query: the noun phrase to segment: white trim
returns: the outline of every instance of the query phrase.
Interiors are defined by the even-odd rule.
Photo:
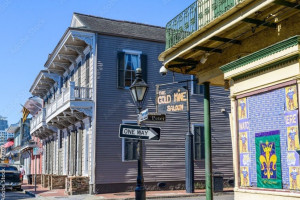
[[[89,53],[91,52],[91,47],[88,45],[83,51],[83,52],[85,56]]]
[[[64,45],[68,39],[71,35],[71,31],[69,29],[68,33],[67,33],[62,41],[63,42],[60,42],[58,47],[54,53],[50,55],[52,56],[51,57],[47,65],[44,66],[48,69],[49,67],[52,63],[60,51],[62,47],[63,49]]]
[[[75,27],[75,28],[84,26],[84,25],[76,16],[76,14],[73,14],[73,17],[71,23],[71,27]],[[76,22],[79,22],[77,23],[81,25],[80,26],[76,26]]]
[[[138,55],[142,54],[142,51],[138,51],[134,50],[123,49],[122,51],[128,54],[131,54]]]

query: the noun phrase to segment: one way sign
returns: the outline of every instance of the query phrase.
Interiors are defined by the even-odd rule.
[[[143,140],[160,140],[160,128],[148,127],[143,127],[131,125],[127,125],[121,124],[120,126],[119,133],[119,137],[122,138],[127,138]]]

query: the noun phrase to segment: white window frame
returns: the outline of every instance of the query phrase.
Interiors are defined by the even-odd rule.
[[[134,50],[123,49],[122,51],[125,53],[124,58],[124,67],[123,65],[124,69],[124,89],[129,89],[130,86],[125,86],[125,76],[126,72],[125,67],[125,60],[126,54],[135,55],[139,56],[138,57],[138,68],[141,68],[141,57],[142,51],[138,51]]]
[[[125,139],[127,138],[122,138],[122,162],[135,162],[138,160],[126,160],[125,157],[125,149],[126,145],[125,144]],[[122,124],[137,124],[137,121],[135,120],[122,120]]]

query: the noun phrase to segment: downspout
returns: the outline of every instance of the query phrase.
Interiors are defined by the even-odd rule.
[[[90,189],[89,193],[91,194],[95,194],[96,192],[95,174],[96,166],[96,123],[96,110],[97,100],[96,96],[97,92],[97,58],[98,60],[97,51],[97,38],[98,34],[96,32],[94,36],[95,39],[94,44],[94,49],[93,70],[93,99],[94,105],[92,109],[93,109],[93,117],[92,138],[92,145],[91,150],[92,148],[91,163],[91,168],[92,166],[91,175],[91,179],[90,184]]]

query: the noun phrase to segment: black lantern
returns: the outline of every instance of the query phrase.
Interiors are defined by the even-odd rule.
[[[130,87],[130,91],[134,102],[140,111],[149,87],[148,86],[142,78],[142,72],[141,68],[137,68],[136,71],[136,76],[135,80]]]

